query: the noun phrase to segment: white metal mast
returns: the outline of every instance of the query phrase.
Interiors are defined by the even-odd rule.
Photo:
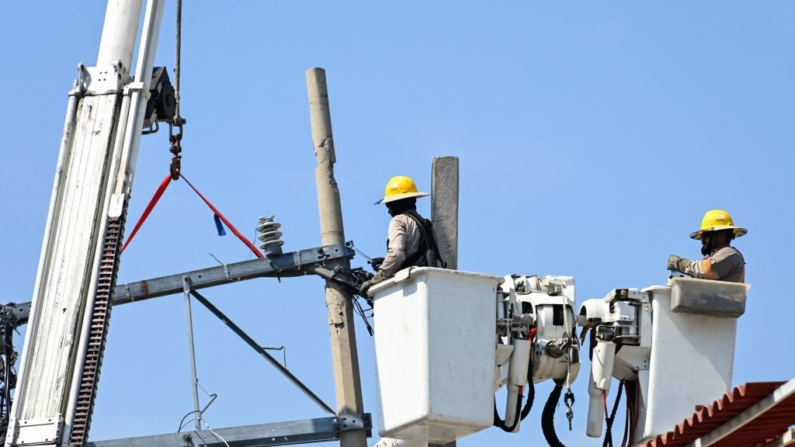
[[[46,445],[84,445],[88,434],[110,311],[110,298],[115,282],[128,198],[132,183],[163,8],[164,0],[148,0],[134,83],[129,73],[142,8],[143,0],[109,0],[96,67],[79,66],[79,76],[69,96],[66,118],[24,345],[22,352],[17,390],[11,414],[6,446],[29,444]]]

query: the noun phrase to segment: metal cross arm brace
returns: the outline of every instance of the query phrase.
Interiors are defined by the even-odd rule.
[[[358,430],[367,430],[367,437],[371,437],[371,414],[365,413],[313,419],[217,429],[213,430],[218,436],[208,430],[91,442],[87,442],[87,447],[193,447],[202,446],[211,447],[274,446],[326,442],[338,440],[342,432]]]
[[[352,258],[356,253],[344,244],[339,244],[296,251],[254,260],[240,262],[174,275],[120,285],[115,288],[113,304],[122,304],[139,300],[159,297],[183,292],[183,280],[186,276],[190,278],[192,291],[233,282],[265,277],[296,277],[308,274],[307,267],[323,264],[332,260],[344,258]]]
[[[269,362],[320,407],[327,412],[331,414],[335,414],[334,410],[324,402],[313,392],[289,371],[277,361],[263,348],[230,319],[198,292],[191,290],[189,293],[231,329],[259,354]]]
[[[111,304],[116,305],[182,293],[185,276],[190,278],[192,290],[196,290],[246,280],[265,277],[294,277],[312,274],[311,267],[320,266],[329,261],[346,258],[350,259],[354,257],[355,253],[350,242],[325,246],[285,253],[264,258],[245,261],[146,280],[115,286]],[[26,324],[30,311],[30,303],[12,304],[3,307],[10,309],[18,325]]]

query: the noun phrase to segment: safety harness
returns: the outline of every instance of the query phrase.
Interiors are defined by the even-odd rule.
[[[420,230],[421,238],[417,252],[407,255],[407,257],[401,265],[398,270],[413,266],[426,266],[446,268],[447,264],[442,260],[431,221],[422,217],[416,210],[407,210],[400,213],[410,217],[416,222]]]

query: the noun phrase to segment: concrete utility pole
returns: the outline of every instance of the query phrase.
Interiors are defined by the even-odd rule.
[[[447,264],[448,269],[458,269],[458,219],[459,197],[459,157],[447,156],[444,157],[435,157],[432,164],[431,201],[431,218],[433,222],[442,258]]]
[[[317,163],[316,176],[318,204],[323,245],[341,244],[345,242],[339,190],[334,175],[333,166],[336,161],[331,124],[328,94],[325,72],[322,68],[311,68],[306,73],[314,151]],[[325,289],[330,333],[338,415],[363,413],[363,406],[353,314],[352,296],[334,282],[327,279]],[[340,447],[366,447],[366,432],[362,430],[340,433]],[[327,268],[332,269],[337,266],[344,268],[350,268],[350,261],[346,258],[328,263]]]
[[[433,223],[442,258],[447,264],[448,269],[458,269],[458,219],[459,197],[459,157],[447,156],[445,157],[435,157],[432,164],[431,199],[431,219]],[[428,447],[456,447],[456,441],[446,444],[428,444]]]

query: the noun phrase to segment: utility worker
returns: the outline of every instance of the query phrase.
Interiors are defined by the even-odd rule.
[[[702,247],[701,251],[705,258],[701,260],[689,260],[672,254],[668,259],[667,268],[698,278],[743,283],[745,279],[745,262],[741,253],[729,244],[733,239],[747,234],[747,229],[735,226],[732,217],[724,210],[710,210],[704,215],[700,230],[692,233],[690,238],[702,241]]]
[[[374,277],[364,283],[361,287],[362,294],[368,296],[370,287],[392,276],[398,271],[411,266],[438,266],[433,264],[443,263],[440,258],[435,238],[429,221],[423,218],[416,210],[416,198],[428,196],[428,193],[419,192],[413,180],[406,176],[395,176],[390,179],[386,186],[384,197],[374,204],[385,204],[389,213],[392,217],[388,229],[387,252],[380,265],[374,265],[378,270]]]

